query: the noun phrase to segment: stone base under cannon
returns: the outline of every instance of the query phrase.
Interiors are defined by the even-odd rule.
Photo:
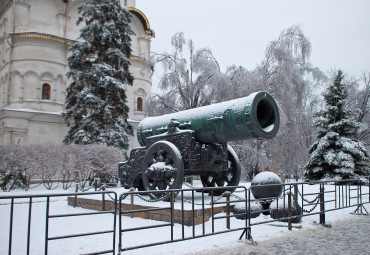
[[[102,199],[96,199],[77,197],[77,201],[74,197],[68,197],[68,205],[73,206],[80,207],[86,209],[92,210],[103,211],[114,210],[114,201],[107,200],[103,201]],[[172,222],[171,221],[169,210],[157,210],[155,211],[138,212],[132,213],[127,213],[126,216],[131,217],[135,217],[160,221]],[[156,206],[140,205],[128,203],[122,203],[122,211],[127,212],[131,210],[153,209],[160,208],[160,206]],[[189,226],[193,226],[193,214],[191,209],[184,209],[184,225]],[[194,209],[194,225],[202,224],[203,220],[203,209]],[[181,209],[174,209],[174,222],[182,225],[182,213]],[[212,212],[212,208],[204,208],[204,222],[206,222],[211,218]],[[222,212],[226,212],[226,206],[214,206],[213,209],[214,215]],[[167,206],[162,207],[168,207],[170,203],[167,203]],[[117,208],[119,207],[117,204]]]

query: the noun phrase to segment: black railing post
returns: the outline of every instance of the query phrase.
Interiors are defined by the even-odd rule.
[[[75,191],[76,195],[75,194],[74,200],[73,207],[76,207],[77,205],[77,197],[78,187],[78,183],[76,183]]]
[[[101,210],[104,211],[105,211],[105,193],[103,193],[102,196],[102,205]]]
[[[204,236],[205,234],[205,209],[204,200],[205,202],[204,197],[204,190],[202,190],[202,232]]]
[[[9,235],[9,239],[8,254],[11,255],[12,243],[12,239],[13,223],[13,217],[14,211],[13,213],[14,207],[14,198],[11,199],[10,217],[10,222],[9,226],[10,224]]]
[[[228,191],[224,192],[224,193],[226,197],[226,228],[229,229],[230,229],[230,198],[231,192],[229,191]]]
[[[246,239],[254,243],[251,233],[251,190],[250,188],[248,189],[247,200],[248,205],[247,208],[248,212],[247,217],[248,218],[247,223],[246,235]]]
[[[175,196],[174,192],[171,191],[171,223],[172,227],[171,230],[172,232],[173,231],[173,227],[175,222],[175,206],[174,204],[175,200]],[[171,238],[172,240],[173,238],[173,234],[171,231]]]
[[[195,203],[194,198],[195,200],[194,194],[195,196],[194,191],[194,189],[192,189],[192,233],[194,238],[195,236]]]
[[[254,245],[254,243],[253,239],[251,235],[251,231],[250,212],[251,214],[250,207],[250,189],[248,189],[244,188],[245,192],[245,199],[246,211],[245,224],[245,228],[242,233],[239,239],[240,241],[245,233],[245,239],[251,241]]]
[[[175,217],[175,204],[174,206],[175,200],[175,195],[173,191],[171,191],[171,198],[170,196],[171,202],[171,209],[170,213],[171,223],[171,241],[173,241],[174,237],[174,231],[173,227],[174,229]]]
[[[131,194],[130,195],[130,206],[131,210],[134,210],[134,193],[133,195],[134,189],[130,189]],[[133,218],[135,217],[135,213],[130,213],[130,217]]]
[[[182,221],[181,219],[182,225],[182,238],[184,241],[185,237],[185,221],[184,206],[184,190],[181,190],[181,213]]]
[[[124,194],[121,194],[119,197],[119,203],[118,212],[115,212],[118,214],[119,218],[119,225],[118,246],[118,255],[120,255],[122,250],[122,201]]]
[[[211,191],[211,209],[212,225],[212,233],[213,233],[215,232],[214,227],[214,201],[213,188]]]
[[[294,199],[293,197],[294,201],[298,202],[298,184],[294,184],[293,186],[294,190]]]
[[[304,213],[304,185],[302,182],[301,187],[301,191],[302,189],[301,196],[301,206],[302,204],[301,209],[301,214],[303,217]]]
[[[290,191],[288,194],[288,230],[290,230],[291,232],[292,228],[292,207],[291,209],[292,205],[291,207],[292,201],[292,195]]]
[[[51,197],[47,196],[46,209],[46,217],[45,234],[45,247],[44,254],[47,255],[48,253],[48,239],[49,239],[48,235],[49,229],[49,212],[50,198]]]
[[[31,225],[32,209],[32,197],[30,197],[29,204],[28,221],[27,239],[27,255],[30,254],[30,238],[31,232],[30,234],[31,229]]]
[[[116,246],[116,232],[117,228],[116,230],[117,214],[117,195],[118,194],[114,193],[114,214],[113,231],[114,229],[113,234],[113,255],[115,254]]]
[[[363,205],[362,198],[362,186],[360,182],[360,205],[362,206]]]
[[[324,183],[320,183],[320,224],[325,225],[325,209],[324,192],[325,192]]]

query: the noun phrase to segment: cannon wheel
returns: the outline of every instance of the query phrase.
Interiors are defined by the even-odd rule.
[[[227,145],[228,155],[228,167],[227,171],[217,172],[208,173],[207,175],[202,175],[201,180],[204,187],[213,187],[234,186],[238,186],[240,181],[241,169],[239,160],[234,150],[231,146]],[[213,194],[217,196],[221,195],[225,190],[213,190]],[[227,189],[228,191],[233,192],[236,190],[234,189]]]
[[[151,191],[156,190],[178,189],[183,187],[182,186],[184,175],[184,165],[181,154],[177,147],[170,142],[166,141],[159,141],[150,146],[150,147],[146,153],[144,159],[143,166],[142,179],[145,190]],[[151,192],[147,194],[153,199],[158,199],[166,196],[163,200],[170,200],[170,194]]]

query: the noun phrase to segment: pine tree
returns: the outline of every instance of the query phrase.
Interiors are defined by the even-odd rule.
[[[348,90],[343,80],[344,78],[342,71],[338,71],[334,81],[323,94],[325,104],[324,109],[315,115],[314,125],[318,131],[318,141],[311,145],[309,149],[310,156],[306,168],[305,176],[309,180],[327,180],[358,179],[365,180],[360,176],[366,176],[370,175],[370,167],[365,162],[370,162],[370,158],[366,144],[354,138],[356,131],[360,125],[355,118],[359,111],[348,104]]]
[[[129,108],[126,104],[126,85],[132,85],[134,79],[129,70],[131,50],[131,37],[134,33],[129,24],[131,15],[120,4],[120,0],[92,0],[82,4],[77,8],[80,15],[77,25],[84,21],[85,25],[80,31],[80,40],[69,49],[72,53],[68,60],[69,70],[66,76],[72,80],[67,89],[65,108],[63,115],[65,121],[70,128],[64,140],[65,144],[103,144],[127,150],[129,138],[133,133],[132,126],[127,122]]]

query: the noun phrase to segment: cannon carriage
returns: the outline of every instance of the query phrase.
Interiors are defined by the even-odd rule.
[[[199,175],[204,187],[214,187],[235,186],[239,184],[241,172],[239,160],[235,152],[228,142],[249,139],[271,139],[277,134],[280,122],[278,107],[273,97],[266,92],[256,92],[246,97],[225,102],[156,117],[149,117],[140,122],[137,133],[137,137],[141,147],[132,150],[129,159],[125,162],[119,163],[119,175],[122,185],[126,188],[136,187],[140,190],[147,190],[152,198],[157,198],[164,193],[155,193],[154,190],[176,189],[181,188],[185,176]],[[213,195],[220,195],[223,190],[215,190]]]

